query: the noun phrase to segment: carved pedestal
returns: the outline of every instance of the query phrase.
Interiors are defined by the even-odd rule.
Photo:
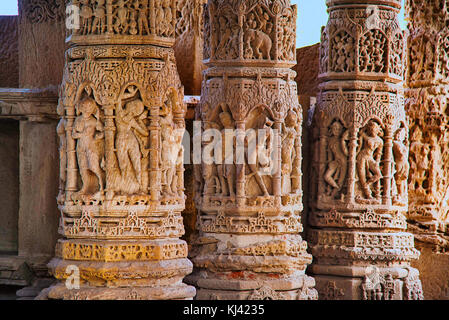
[[[67,40],[71,45],[66,54],[66,65],[58,109],[61,119],[57,131],[60,138],[60,191],[58,202],[61,213],[59,233],[64,237],[56,246],[56,256],[49,264],[50,271],[60,282],[45,292],[50,299],[191,299],[195,294],[195,289],[182,283],[183,278],[192,271],[192,264],[187,258],[187,244],[179,239],[184,233],[181,214],[185,202],[182,164],[185,105],[183,101],[183,89],[178,76],[172,47],[175,35],[176,1],[73,0],[70,5],[79,6],[81,14],[80,28],[72,31]],[[79,289],[76,282],[79,276]]]
[[[194,245],[192,254],[196,272],[188,280],[199,288],[197,299],[317,299],[313,279],[305,275],[306,266],[311,263],[311,255],[306,252],[307,243],[300,237],[302,204],[301,173],[301,134],[302,112],[298,102],[295,73],[289,68],[295,64],[295,32],[297,9],[286,1],[273,3],[259,0],[247,1],[236,0],[228,1],[209,0],[207,7],[205,26],[206,34],[205,57],[209,69],[205,73],[201,102],[197,110],[196,139],[193,143],[202,146],[202,158],[196,159],[196,206],[199,211],[198,224],[200,235]]]
[[[397,19],[401,1],[383,0],[352,1],[328,0],[330,16],[328,24],[322,31],[320,59],[320,91],[314,121],[314,158],[312,170],[313,181],[311,225],[313,229],[309,233],[309,242],[314,260],[311,270],[315,277],[320,299],[360,299],[369,300],[422,299],[422,291],[418,271],[410,267],[410,260],[419,258],[419,253],[414,247],[414,236],[406,232],[406,216],[408,209],[407,182],[409,169],[408,156],[408,123],[404,112],[403,81],[405,54],[404,36]]]
[[[408,41],[408,50],[409,66],[407,75],[406,108],[407,113],[410,118],[410,155],[409,159],[411,167],[409,182],[409,230],[413,232],[418,241],[417,246],[426,253],[420,260],[419,264],[422,275],[426,298],[435,299],[447,298],[448,285],[440,282],[444,278],[447,267],[444,262],[448,257],[443,256],[437,257],[438,253],[445,253],[449,248],[449,179],[449,159],[448,155],[449,133],[448,129],[449,118],[447,112],[447,101],[449,94],[449,32],[447,27],[449,22],[449,3],[445,1],[435,1],[407,0],[406,7],[409,18],[410,35]],[[433,264],[432,270],[427,270],[425,264]]]

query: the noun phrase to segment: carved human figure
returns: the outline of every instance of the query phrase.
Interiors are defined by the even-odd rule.
[[[106,15],[105,0],[97,0],[97,5],[94,12],[94,18],[92,28],[92,33],[95,33],[98,28],[98,33],[101,34],[105,32],[106,24]]]
[[[57,132],[59,139],[59,148],[60,164],[59,173],[60,173],[58,201],[60,204],[64,202],[64,196],[65,186],[67,179],[66,169],[67,167],[67,148],[66,127],[67,121],[63,116],[57,126]],[[62,109],[60,115],[62,116]],[[58,113],[60,113],[59,111],[58,109]],[[59,105],[58,108],[59,110]]]
[[[182,165],[183,145],[182,147],[183,130],[174,128],[172,115],[168,113],[167,117],[161,119],[161,140],[162,144],[161,153],[161,166],[163,173],[163,179],[164,191],[169,195],[176,195],[178,191],[178,181],[176,173],[180,160]]]
[[[381,72],[384,71],[384,64],[385,66],[384,57],[384,45],[386,41],[386,40],[380,32],[376,30],[374,41],[373,56],[374,63],[373,64],[371,71],[377,72]]]
[[[228,43],[232,35],[232,28],[231,28],[234,24],[231,22],[228,23],[228,21],[225,17],[221,16],[220,15],[219,22],[219,30],[220,40],[217,46],[216,51],[217,59],[222,59],[227,57],[226,48],[228,47]]]
[[[83,30],[83,34],[90,34],[92,30],[92,18],[94,14],[93,10],[92,9],[89,4],[89,0],[83,0],[81,1],[80,16],[81,23]]]
[[[256,29],[257,27],[257,23],[256,18],[254,13],[250,13],[247,18],[246,21],[246,28],[249,29]]]
[[[117,9],[116,10],[116,14],[115,21],[113,25],[114,31],[118,34],[126,34],[129,28],[128,20],[129,12],[128,14],[128,9],[125,5],[125,1],[123,0],[119,0]]]
[[[166,30],[165,19],[165,12],[163,7],[162,6],[162,0],[155,0],[155,6],[156,16],[155,21],[156,19],[156,24],[158,31],[158,35],[162,35],[165,34]]]
[[[291,182],[291,193],[295,193],[301,189],[301,174],[302,176],[301,163],[302,161],[300,152],[301,144],[300,133],[302,129],[301,124],[302,122],[299,115],[299,111],[297,110],[290,110],[285,120],[285,126],[289,128],[294,134],[294,139],[292,143],[294,146],[292,158],[292,166],[290,174]]]
[[[148,6],[146,2],[147,1],[143,1],[142,6],[140,6],[140,2],[137,0],[134,3],[134,7],[138,12],[138,25],[139,35],[143,35],[145,31],[148,36],[150,33],[148,21]]]
[[[149,135],[148,131],[142,120],[146,118],[147,116],[143,102],[139,98],[127,103],[124,109],[121,102],[118,104],[116,112],[116,125],[117,129],[116,140],[116,149],[119,166],[122,174],[122,180],[125,176],[125,173],[133,172],[134,176],[140,187],[142,186],[142,157],[146,158],[148,156],[149,150],[145,149],[139,137],[139,135],[143,137],[148,137]],[[129,88],[130,96],[134,96],[137,91],[137,88]]]
[[[282,149],[281,153],[282,169],[282,181],[283,191],[285,192],[289,189],[288,186],[291,176],[293,168],[294,152],[294,143],[296,136],[296,131],[292,128],[286,127],[283,133],[282,140]]]
[[[425,58],[424,75],[424,79],[427,80],[432,78],[434,71],[434,65],[435,53],[434,48],[431,41],[427,41],[425,45],[425,54],[423,57],[423,61]]]
[[[166,36],[170,36],[172,33],[172,25],[173,15],[171,5],[171,1],[169,0],[162,0],[163,2],[164,17],[165,16],[164,22],[166,26],[165,28],[166,30],[164,35]]]
[[[348,161],[348,150],[347,143],[349,131],[344,131],[344,126],[338,121],[336,121],[331,124],[330,131],[331,136],[328,141],[329,148],[328,153],[328,167],[323,179],[332,187],[331,195],[335,196],[337,192],[343,188],[347,173]]]
[[[430,156],[430,146],[421,142],[422,136],[421,130],[417,127],[413,133],[412,138],[413,142],[411,144],[410,148],[410,152],[414,155],[415,159],[411,164],[411,170],[413,174],[411,176],[412,180],[415,181],[415,191],[420,192],[425,192],[424,181],[428,179],[427,172],[430,167],[429,154]]]
[[[396,171],[394,176],[397,187],[398,197],[401,198],[406,195],[407,189],[407,185],[408,175],[410,167],[408,160],[409,153],[406,138],[406,131],[404,127],[400,127],[395,134],[394,138],[393,147],[393,151],[396,168]]]
[[[72,132],[72,138],[77,140],[76,151],[79,170],[82,182],[82,187],[78,194],[85,195],[93,192],[93,189],[98,189],[101,194],[104,188],[103,170],[101,168],[101,162],[104,156],[104,127],[100,120],[98,107],[95,101],[91,98],[87,97],[78,104],[77,109],[79,114],[75,120]],[[98,181],[97,185],[93,187],[91,180],[91,172],[95,175]]]
[[[221,194],[222,190],[222,183],[218,176],[219,172],[215,173],[215,165],[211,164],[206,161],[202,161],[201,167],[202,175],[203,187],[202,191],[204,195],[208,195]],[[220,126],[216,123],[207,121],[208,122],[203,122],[203,127],[204,131],[211,130],[221,130]],[[202,156],[211,159],[215,159],[214,149],[211,149],[209,154],[205,154]],[[208,140],[203,140],[203,143],[208,144],[213,143],[213,136]],[[224,171],[220,171],[221,174]]]
[[[235,197],[235,179],[236,169],[234,163],[230,164],[225,163],[228,157],[233,159],[233,153],[235,149],[235,141],[233,137],[233,145],[231,151],[226,144],[227,135],[226,134],[227,130],[235,130],[234,122],[230,113],[226,111],[219,114],[219,118],[223,128],[221,132],[222,134],[222,144],[223,142],[222,151],[222,164],[217,164],[217,172],[221,187],[221,195],[226,196]]]
[[[442,186],[440,185],[442,180],[444,176],[444,172],[441,163],[443,158],[440,147],[439,142],[440,136],[434,133],[430,135],[430,153],[431,167],[429,179],[429,183],[431,192],[429,193],[427,201],[434,202],[438,196],[439,191]]]
[[[257,14],[256,17],[259,23],[259,29],[266,33],[266,34],[270,35],[271,31],[269,31],[273,29],[273,23],[270,22],[270,17],[267,12],[264,12],[261,6],[258,6],[256,9]]]
[[[263,167],[265,168],[271,164],[270,156],[271,152],[270,148],[271,146],[271,133],[273,122],[263,114],[258,118],[255,130],[264,130],[264,135],[260,138],[260,131],[257,141],[258,148],[248,149],[248,143],[245,143],[245,155],[247,159],[247,164],[251,172],[251,174],[255,179],[264,196],[270,196],[265,183],[261,175],[259,170]],[[266,152],[258,152],[257,149],[262,147],[266,148]]]
[[[344,49],[346,54],[345,65],[345,70],[346,72],[350,72],[354,71],[355,67],[355,53],[354,49],[355,43],[353,38],[349,36],[347,39],[347,43],[345,44]]]
[[[128,21],[129,27],[129,33],[130,35],[134,35],[138,34],[139,30],[138,32],[138,10],[136,9],[130,9],[129,12],[129,23]]]
[[[380,162],[383,150],[384,141],[380,138],[381,128],[377,122],[371,120],[368,124],[365,131],[360,132],[357,160],[357,169],[359,181],[364,195],[367,199],[372,199],[372,191],[370,187],[382,178],[382,174],[380,166]]]

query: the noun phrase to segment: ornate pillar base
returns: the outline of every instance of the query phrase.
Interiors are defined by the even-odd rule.
[[[191,300],[195,295],[195,289],[182,283],[183,278],[192,272],[192,264],[187,258],[187,244],[181,240],[117,241],[59,240],[57,247],[57,255],[48,265],[51,274],[61,282],[49,288],[45,293],[46,298],[50,299],[79,300],[126,300],[130,299],[143,300]],[[74,275],[80,279],[79,288],[74,287],[73,279]],[[72,274],[66,272],[71,270]]]
[[[423,298],[418,270],[410,267],[375,267],[345,266],[311,265],[311,271],[314,275],[320,300],[422,300]]]
[[[266,236],[256,236],[257,240],[243,235],[215,235],[214,238],[219,238],[219,242],[212,238],[204,238],[200,239],[201,244],[195,248],[201,252],[193,260],[196,267],[201,268],[192,275],[186,278],[186,282],[196,286],[199,290],[196,299],[201,300],[261,300],[265,299],[276,300],[317,300],[317,291],[313,289],[315,284],[314,279],[304,274],[306,266],[311,263],[311,257],[306,251],[306,244],[299,235],[292,235],[280,237]],[[225,247],[219,248],[227,243],[231,248]]]

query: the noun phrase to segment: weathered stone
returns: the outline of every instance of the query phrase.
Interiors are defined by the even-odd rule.
[[[70,31],[67,40],[71,45],[66,54],[66,66],[60,92],[58,112],[61,118],[57,130],[60,142],[60,177],[58,202],[61,213],[59,231],[64,238],[57,243],[56,256],[48,265],[51,273],[60,281],[47,292],[49,299],[191,299],[195,294],[195,289],[182,283],[183,277],[192,271],[192,264],[187,258],[187,244],[178,239],[185,233],[181,213],[185,206],[182,159],[186,106],[183,101],[183,89],[177,72],[173,46],[175,41],[176,1],[117,1],[73,0],[68,4],[80,7],[81,27]],[[74,266],[80,281],[80,289],[73,290],[65,284]]]
[[[314,45],[297,49],[296,51],[298,64],[293,68],[297,74],[295,80],[298,86],[298,94],[301,96],[307,96],[316,97],[318,92],[318,87],[319,81],[318,77],[319,73],[319,53],[320,43]]]
[[[403,78],[405,67],[405,39],[397,18],[402,1],[369,0],[355,1],[328,0],[329,22],[323,30],[320,51],[320,80],[318,102],[314,117],[314,129],[312,139],[314,154],[312,169],[312,181],[310,225],[314,227],[309,233],[309,242],[314,260],[311,270],[317,281],[317,288],[323,299],[338,298],[360,300],[411,300],[423,298],[421,284],[416,270],[410,267],[410,261],[419,258],[419,252],[415,249],[413,235],[405,232],[408,207],[407,182],[409,168],[408,159],[408,125],[404,111]],[[349,268],[342,275],[340,265]],[[399,272],[390,269],[404,269]]]
[[[0,16],[0,70],[3,70],[0,74],[0,87],[17,88],[19,85],[19,68],[18,33],[18,16]]]
[[[449,120],[447,113],[447,105],[449,93],[449,41],[449,35],[447,27],[449,20],[449,3],[445,1],[406,0],[406,7],[409,18],[409,27],[408,52],[409,66],[407,74],[406,110],[410,120],[410,155],[409,160],[411,169],[408,187],[410,210],[408,216],[410,222],[409,230],[415,234],[420,247],[426,253],[416,265],[420,266],[426,297],[436,299],[447,299],[447,292],[439,289],[448,287],[444,282],[436,286],[445,272],[446,266],[437,263],[445,260],[444,254],[449,248],[449,205],[447,201],[449,194],[449,180],[448,135],[447,124]],[[424,267],[433,254],[435,263],[431,269]]]
[[[206,0],[179,0],[177,3],[176,41],[174,47],[178,70],[181,81],[185,88],[185,93],[189,95],[200,95],[201,91],[202,73],[205,69],[203,62],[204,32],[203,10]]]
[[[41,0],[37,1],[33,0],[18,0],[19,12],[19,82],[20,88],[45,88],[49,86],[57,87],[61,82],[64,60],[66,26],[64,18],[65,14],[65,0],[53,0],[45,1]]]
[[[191,255],[198,272],[190,277],[188,281],[199,287],[198,299],[317,299],[313,280],[305,275],[306,266],[311,262],[311,256],[306,251],[307,246],[299,234],[302,230],[301,220],[302,204],[301,159],[301,127],[303,115],[298,101],[296,84],[293,80],[296,74],[290,69],[295,63],[295,37],[297,9],[287,1],[266,4],[261,1],[223,1],[209,0],[206,8],[205,25],[205,63],[210,67],[205,73],[200,104],[196,112],[196,119],[202,121],[202,140],[194,142],[201,144],[203,154],[201,164],[195,163],[196,196],[195,200],[198,216],[199,237],[193,247]],[[258,139],[259,153],[250,147],[257,135]],[[246,130],[256,130],[255,135],[245,138]],[[210,143],[218,145],[211,154]],[[213,159],[205,160],[210,154]],[[211,132],[214,140],[209,140]]]

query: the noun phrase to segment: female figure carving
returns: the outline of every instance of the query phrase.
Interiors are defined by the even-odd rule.
[[[149,150],[146,150],[138,138],[137,134],[143,137],[148,137],[149,135],[148,131],[142,120],[146,118],[145,107],[141,99],[136,99],[126,104],[125,108],[122,108],[122,102],[120,102],[117,109],[116,120],[117,131],[116,140],[116,147],[119,166],[122,173],[122,178],[124,177],[124,173],[129,172],[128,169],[130,166],[139,185],[141,188],[142,182],[142,155],[145,159],[148,156]],[[137,92],[136,88],[129,89],[132,96]]]
[[[410,166],[408,161],[408,157],[409,153],[406,141],[406,132],[404,127],[401,127],[395,134],[393,145],[393,151],[396,167],[395,179],[398,193],[398,197],[403,197],[406,193],[407,183]]]
[[[381,128],[378,123],[374,121],[370,121],[367,126],[366,132],[361,132],[359,140],[359,152],[357,158],[357,168],[359,180],[364,194],[367,199],[372,199],[372,191],[370,188],[371,185],[377,182],[382,178],[382,174],[380,166],[380,160],[383,149],[383,141],[379,136],[381,133]]]
[[[324,176],[324,180],[333,188],[332,195],[335,196],[335,194],[343,188],[344,183],[347,173],[347,168],[348,164],[347,160],[348,154],[347,141],[349,132],[347,131],[343,132],[344,129],[342,125],[339,121],[335,121],[331,126],[330,130],[331,132],[331,136],[329,139],[328,162],[329,160],[328,168]]]
[[[217,169],[218,175],[220,181],[221,189],[222,196],[226,196],[235,197],[235,187],[234,189],[235,181],[235,167],[234,163],[230,164],[225,163],[228,156],[233,157],[233,150],[227,150],[226,147],[226,130],[234,130],[234,123],[231,114],[228,112],[222,112],[219,116],[221,124],[223,125],[222,136],[222,141],[223,145],[222,150],[222,157],[223,165],[217,165]],[[235,148],[235,141],[233,144],[233,149]]]

